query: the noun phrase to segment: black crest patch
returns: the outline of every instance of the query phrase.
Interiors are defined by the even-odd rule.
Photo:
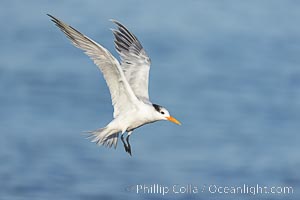
[[[160,112],[160,111],[162,107],[161,106],[156,104],[152,104],[156,111],[159,112]]]

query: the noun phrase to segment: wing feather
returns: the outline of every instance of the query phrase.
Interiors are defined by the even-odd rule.
[[[145,102],[149,102],[148,86],[150,65],[150,59],[139,41],[135,35],[129,31],[126,27],[116,20],[112,20],[117,26],[117,30],[112,30],[115,37],[115,47],[121,58],[121,66],[124,72],[125,76],[137,98]]]
[[[126,112],[126,110],[131,109],[136,105],[138,100],[130,86],[120,65],[118,61],[113,57],[109,51],[91,39],[81,33],[72,27],[68,25],[56,18],[48,14],[51,19],[71,41],[74,46],[81,49],[91,58],[101,71],[103,74],[110,91],[112,102],[113,107],[114,105],[114,117],[118,116],[122,112]]]

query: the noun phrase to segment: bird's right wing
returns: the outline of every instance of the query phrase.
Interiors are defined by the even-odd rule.
[[[72,27],[68,25],[56,18],[48,14],[51,19],[71,41],[73,45],[81,49],[91,58],[101,71],[103,74],[110,91],[113,107],[114,105],[114,117],[118,116],[120,112],[121,113],[133,108],[137,105],[138,100],[131,88],[118,61],[113,57],[109,51],[100,45],[78,31]]]
[[[123,25],[119,22],[115,20],[110,20],[117,25],[117,30],[112,30],[115,37],[115,47],[121,58],[121,66],[125,74],[125,76],[131,87],[134,93],[138,98],[144,102],[149,102],[148,84],[149,78],[150,63],[150,59],[139,41],[136,36],[132,33]]]

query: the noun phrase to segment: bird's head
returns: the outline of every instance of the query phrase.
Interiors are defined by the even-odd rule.
[[[165,108],[159,105],[155,104],[153,104],[154,109],[157,111],[157,115],[160,121],[161,120],[167,120],[179,125],[181,125],[181,123],[176,119],[170,115],[169,111]]]

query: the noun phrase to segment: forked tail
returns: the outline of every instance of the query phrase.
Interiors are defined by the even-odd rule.
[[[117,146],[118,139],[119,133],[119,131],[113,130],[107,127],[103,128],[101,128],[94,131],[87,132],[91,134],[90,138],[92,138],[92,140],[90,141],[94,142],[99,145],[103,145],[107,147],[112,147],[113,144],[115,149]]]

